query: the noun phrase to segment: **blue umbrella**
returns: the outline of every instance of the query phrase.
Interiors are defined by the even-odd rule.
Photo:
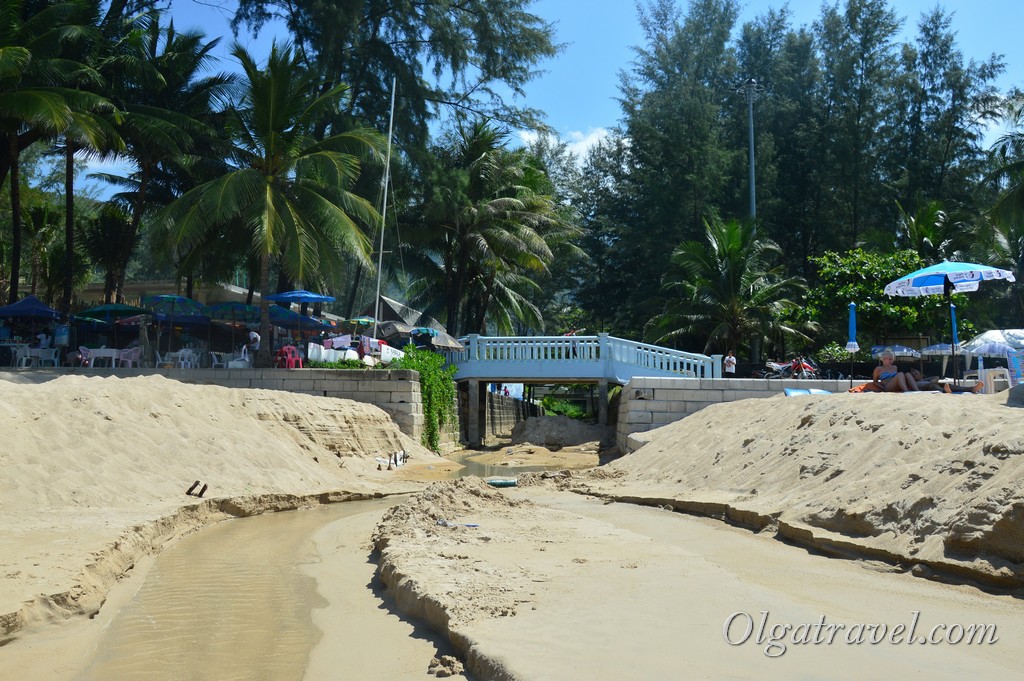
[[[886,285],[884,291],[887,295],[894,296],[914,297],[925,295],[944,295],[950,305],[951,339],[952,356],[955,361],[955,350],[958,343],[956,326],[955,307],[951,301],[951,294],[977,291],[981,281],[1002,279],[1011,282],[1015,282],[1015,276],[1011,271],[974,263],[945,261],[910,273]],[[954,360],[954,381],[956,377],[956,364]]]
[[[235,322],[251,323],[259,321],[260,313],[259,307],[234,301],[227,301],[208,306],[208,313],[211,319],[218,319],[231,320],[231,348],[235,350]]]
[[[981,281],[1003,279],[1011,283],[1015,281],[1014,274],[1010,271],[980,264],[944,261],[944,262],[917,270],[886,285],[884,291],[887,295],[894,296],[912,297],[926,295],[948,295],[953,292],[961,293],[977,291]]]
[[[267,300],[272,302],[303,303],[326,303],[335,301],[334,297],[300,289],[267,296]],[[301,338],[303,324],[300,318],[298,329]],[[323,327],[317,322],[312,322],[310,326],[321,328]],[[303,319],[312,320],[309,316]],[[279,323],[278,326],[285,326]]]
[[[213,319],[220,319],[248,323],[259,321],[259,307],[238,302],[222,302],[208,306],[208,316]]]
[[[871,347],[872,358],[879,359],[884,352],[890,352],[896,357],[905,357],[920,358],[922,353],[908,346],[896,344],[897,345],[877,345]]]
[[[923,356],[941,356],[950,355],[953,349],[950,343],[937,343],[921,349],[919,353]]]
[[[267,300],[274,302],[321,303],[330,302],[334,302],[335,298],[330,296],[311,292],[302,289],[291,291],[278,293],[273,295],[267,296]]]
[[[848,342],[845,350],[850,353],[855,353],[859,351],[859,346],[856,340],[856,306],[852,301],[849,305],[848,338]]]
[[[848,334],[848,342],[846,346],[846,350],[850,355],[850,384],[852,389],[853,377],[853,357],[854,353],[858,352],[860,348],[856,340],[856,305],[852,301],[849,305]]]
[[[168,294],[144,296],[140,302],[142,306],[152,310],[156,318],[161,321],[168,321],[169,325],[178,324],[209,324],[206,307],[198,302],[186,297]],[[171,337],[169,332],[167,351],[170,352],[170,345]]]

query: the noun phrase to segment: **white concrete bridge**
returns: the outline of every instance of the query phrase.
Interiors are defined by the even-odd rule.
[[[634,377],[707,378],[720,378],[721,358],[675,350],[599,334],[595,336],[546,336],[524,337],[517,336],[487,337],[473,334],[463,339],[464,350],[446,353],[447,361],[457,368],[456,382],[468,384],[468,404],[478,406],[468,410],[466,435],[471,444],[479,444],[482,406],[480,383],[597,383],[599,387],[599,423],[607,423],[607,384],[624,385]]]

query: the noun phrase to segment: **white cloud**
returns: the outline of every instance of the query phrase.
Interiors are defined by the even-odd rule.
[[[591,128],[585,133],[578,131],[572,131],[563,137],[559,137],[557,141],[566,143],[568,150],[576,156],[581,163],[589,150],[611,134],[607,128]],[[537,141],[540,136],[536,131],[528,130],[519,130],[517,134],[523,145],[529,145]]]
[[[569,132],[568,139],[569,150],[582,159],[588,152],[593,147],[609,136],[610,132],[605,128],[591,128],[585,133],[577,131]]]

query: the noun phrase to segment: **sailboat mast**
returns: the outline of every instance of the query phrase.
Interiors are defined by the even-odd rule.
[[[382,271],[382,263],[384,248],[384,230],[386,223],[387,202],[390,173],[390,161],[396,86],[396,77],[393,77],[390,107],[386,159],[383,194],[383,203],[381,213],[381,226],[380,243],[378,257],[378,268],[375,301],[375,308],[373,332],[373,338],[377,339],[380,311],[380,294]]]

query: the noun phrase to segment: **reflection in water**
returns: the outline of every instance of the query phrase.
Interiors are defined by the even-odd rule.
[[[311,620],[311,608],[324,605],[312,578],[303,574],[299,566],[316,558],[311,536],[319,529],[336,519],[374,509],[381,502],[349,502],[315,510],[272,514],[220,523],[175,543],[160,556],[136,595],[120,612],[98,642],[96,660],[77,678],[84,681],[145,679],[149,681],[196,679],[265,679],[279,681],[302,678],[310,650],[321,636]]]

